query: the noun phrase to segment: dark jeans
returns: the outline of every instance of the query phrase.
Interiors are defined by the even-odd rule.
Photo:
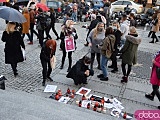
[[[38,38],[39,38],[38,34],[34,29],[34,23],[30,23],[30,27],[31,39],[32,41],[30,42],[33,42],[33,32],[37,37]]]
[[[154,98],[155,94],[160,102],[160,97],[159,86],[157,85],[152,85],[152,88],[153,90],[151,94]]]
[[[68,69],[69,68],[71,68],[72,64],[72,52],[68,52],[69,65]],[[63,66],[65,61],[66,55],[67,54],[65,50],[63,50],[62,62],[62,66]]]
[[[43,46],[44,34],[44,30],[38,30],[39,38],[39,43],[41,47]]]
[[[52,28],[52,30],[57,37],[58,39],[59,37],[57,31],[55,29],[55,24],[51,24],[51,28],[50,29]]]
[[[13,63],[12,62],[11,67],[14,73],[18,72],[17,71],[17,63]]]
[[[126,65],[127,64],[122,63],[121,67],[122,67],[123,76],[127,76],[128,77],[131,71],[132,65],[128,65],[127,74],[126,71],[126,67],[125,69]]]
[[[32,41],[31,37],[29,33],[26,33],[30,41]],[[24,38],[25,34],[24,32],[22,35],[22,38]]]
[[[113,52],[111,57],[112,65],[114,70],[118,70],[117,63],[117,56],[116,58],[117,52]]]
[[[153,31],[152,36],[154,42],[154,39],[155,37],[157,42],[158,40],[158,39],[156,35],[156,32]]]
[[[50,64],[51,63],[46,61],[42,58],[39,58],[41,59],[41,62],[43,70],[42,69],[43,80],[47,80],[46,79],[48,76],[49,78],[52,71],[52,69]]]
[[[50,27],[48,27],[45,29],[46,37],[47,41],[48,39],[52,39],[52,38],[49,33],[50,31]]]
[[[91,69],[93,69],[93,65],[95,57],[96,54],[96,56],[97,61],[99,68],[100,66],[100,53],[91,53]]]

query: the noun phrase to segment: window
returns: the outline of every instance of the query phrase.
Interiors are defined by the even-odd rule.
[[[122,2],[124,1],[118,1],[113,4],[114,5],[122,5]]]
[[[129,5],[132,5],[132,3],[128,1],[123,1],[123,5],[127,5],[125,6]]]

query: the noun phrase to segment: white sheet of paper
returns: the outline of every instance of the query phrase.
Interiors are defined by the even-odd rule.
[[[82,91],[85,91],[85,95],[84,93],[85,96],[88,95],[91,90],[92,89],[84,88],[86,87],[82,87],[75,93],[80,95],[83,96]]]
[[[44,88],[44,92],[55,92],[57,87],[58,86],[52,85],[47,85],[45,89]]]
[[[85,100],[83,100],[82,103],[82,107],[87,108],[87,105],[89,102],[91,106],[91,101]]]
[[[70,99],[71,98],[62,96],[58,101],[59,102],[65,103],[66,104]]]

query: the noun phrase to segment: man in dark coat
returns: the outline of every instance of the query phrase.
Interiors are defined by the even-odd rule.
[[[83,58],[78,61],[77,62],[71,69],[67,75],[65,76],[68,78],[72,78],[74,81],[75,85],[82,84],[80,83],[87,84],[88,84],[87,81],[87,77],[91,76],[89,75],[93,76],[94,72],[94,71],[89,69],[88,67],[91,62],[91,59],[89,57],[85,56]]]

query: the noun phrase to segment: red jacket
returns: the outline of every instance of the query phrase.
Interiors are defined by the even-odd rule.
[[[159,67],[160,67],[160,54],[158,55],[157,55],[155,59],[155,63],[153,65],[150,79],[150,83],[153,85],[159,85],[160,87],[160,79],[157,78],[156,71],[156,66]]]

